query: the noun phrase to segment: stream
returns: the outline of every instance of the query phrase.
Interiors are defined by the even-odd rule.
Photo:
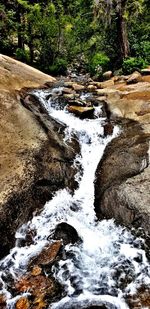
[[[75,228],[81,241],[74,244],[68,244],[65,246],[66,258],[60,260],[57,265],[52,267],[52,271],[55,278],[64,286],[65,294],[63,298],[47,307],[53,309],[70,309],[87,308],[106,305],[98,308],[119,309],[125,309],[129,308],[126,302],[126,295],[135,293],[140,286],[145,285],[150,286],[150,266],[142,246],[145,241],[141,238],[137,238],[129,231],[124,227],[116,225],[114,220],[106,220],[98,221],[95,214],[94,207],[94,180],[96,168],[104,152],[106,146],[114,137],[118,135],[120,130],[118,126],[114,127],[113,136],[103,137],[103,126],[104,118],[99,117],[99,111],[100,107],[95,107],[95,115],[94,119],[80,119],[63,109],[58,105],[54,105],[51,99],[46,100],[48,90],[38,90],[33,93],[38,96],[50,115],[66,125],[65,134],[65,142],[71,139],[72,135],[76,134],[80,144],[81,152],[75,157],[74,166],[80,167],[76,176],[78,186],[73,195],[67,188],[57,191],[51,200],[47,202],[41,213],[35,214],[32,220],[22,226],[16,233],[16,246],[11,250],[10,254],[0,261],[0,285],[3,294],[7,295],[7,308],[14,309],[16,301],[21,295],[13,297],[7,285],[6,279],[9,273],[13,279],[17,278],[26,273],[26,268],[31,258],[37,255],[49,242],[49,238],[53,233],[57,224],[62,222],[66,222]],[[34,243],[30,245],[21,247],[20,245],[20,239],[24,239],[28,230],[35,230]]]

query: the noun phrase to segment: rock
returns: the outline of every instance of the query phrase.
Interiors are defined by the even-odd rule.
[[[73,82],[72,87],[75,91],[82,91],[86,88],[84,86],[76,83],[74,83]]]
[[[127,295],[126,298],[127,304],[130,306],[128,307],[132,309],[143,308],[150,308],[150,291],[149,287],[144,286],[139,289],[138,290],[136,294],[131,295]]]
[[[74,244],[75,243],[79,241],[80,239],[76,230],[76,229],[69,224],[65,222],[61,222],[63,223],[58,224],[55,230],[54,235],[54,239],[61,240],[62,240],[64,245],[66,245],[70,243]]]
[[[38,307],[32,307],[35,308],[47,308],[49,302],[55,299],[56,295],[58,295],[59,296],[61,289],[60,287],[53,278],[47,278],[49,277],[43,275],[33,276],[30,274],[27,275],[19,279],[15,284],[15,289],[17,293],[20,292],[25,293],[23,292],[28,292],[31,294],[32,298],[32,304],[33,304]],[[25,299],[21,301],[23,302],[22,303],[26,301]]]
[[[114,79],[113,78],[106,81],[102,82],[101,81],[101,86],[99,87],[103,89],[104,88],[110,88],[114,86]]]
[[[73,113],[77,116],[81,117],[82,118],[88,118],[92,116],[93,116],[94,111],[94,107],[90,107],[78,106],[70,105],[72,106],[68,106],[67,109],[69,112]]]
[[[113,134],[114,126],[112,123],[108,122],[105,124],[104,125],[104,136],[107,137],[108,135],[112,135]]]
[[[64,87],[62,91],[64,94],[73,94],[74,96],[75,92],[75,91],[70,88],[66,87]]]
[[[103,78],[106,79],[106,80],[111,78],[113,74],[112,71],[107,71],[103,73]]]
[[[70,94],[72,93],[68,94],[64,93],[66,94],[63,94],[63,98],[67,99],[68,100],[74,100],[76,96],[77,97],[80,95],[76,94]]]
[[[31,274],[33,275],[31,276],[37,276],[41,274],[42,272],[42,268],[37,265],[35,265],[32,270]]]
[[[106,102],[107,101],[107,97],[105,96],[98,96],[100,97],[96,97],[96,100],[101,103]]]
[[[87,86],[87,91],[92,92],[96,90],[98,88],[96,87],[98,86],[94,85],[91,84]]]
[[[127,226],[143,227],[146,232],[150,232],[150,207],[149,209],[150,201],[150,181],[149,174],[150,170],[148,153],[149,149],[149,145],[150,135],[143,132],[139,125],[133,122],[127,122],[125,131],[118,137],[113,140],[107,147],[101,161],[98,166],[96,173],[95,190],[95,206],[96,212],[99,218],[105,217],[110,218],[115,218],[117,222],[122,223]]]
[[[129,78],[127,79],[126,83],[128,84],[132,84],[140,82],[142,79],[142,77],[140,73],[136,71],[135,72],[131,74]]]
[[[30,268],[33,265],[43,265],[43,266],[45,265],[52,264],[55,260],[62,246],[62,242],[59,240],[53,243],[48,246],[45,247],[39,255],[35,258],[34,258],[30,264]],[[32,271],[33,273],[33,270]]]
[[[16,303],[15,308],[18,309],[29,309],[30,308],[30,304],[27,298],[25,297],[21,297]]]
[[[1,119],[0,128],[0,147],[1,151],[0,162],[1,171],[0,176],[0,236],[1,240],[0,249],[0,253],[1,257],[8,253],[15,240],[14,235],[18,227],[28,221],[35,209],[40,208],[51,198],[54,191],[69,185],[73,187],[75,171],[72,165],[73,160],[76,154],[76,147],[78,143],[74,138],[69,146],[64,141],[64,125],[52,119],[34,96],[29,96],[25,101],[26,93],[25,89],[19,92],[18,89],[27,86],[38,86],[43,82],[48,81],[48,76],[38,71],[36,76],[37,71],[8,57],[0,56],[0,62],[2,66],[0,69],[1,74],[0,87],[0,115]]]
[[[69,88],[67,87],[72,88],[72,85],[75,83],[72,81],[67,81],[65,82],[64,83],[64,87],[66,87]]]
[[[6,296],[4,294],[0,294],[0,308],[2,309],[6,309]]]
[[[150,75],[150,67],[146,68],[141,70],[141,73],[144,77],[146,75]]]
[[[45,84],[47,82],[54,82],[57,80],[56,79],[30,66],[7,56],[0,54],[0,73],[1,77],[0,84],[0,89],[15,90],[19,90],[24,87],[30,87],[28,88],[38,87]]]

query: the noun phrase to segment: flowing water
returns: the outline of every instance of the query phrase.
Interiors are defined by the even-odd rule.
[[[52,117],[66,124],[65,135],[65,143],[69,140],[74,132],[78,138],[82,152],[76,156],[74,164],[81,167],[76,176],[78,183],[78,187],[73,195],[67,188],[58,191],[51,200],[45,206],[41,213],[34,216],[32,220],[20,228],[16,233],[16,245],[11,251],[9,255],[3,259],[0,263],[1,272],[0,277],[2,292],[7,295],[7,308],[13,308],[16,301],[20,296],[13,298],[8,288],[6,281],[9,273],[13,279],[25,273],[27,265],[31,258],[40,252],[43,247],[49,242],[49,238],[58,223],[65,222],[73,226],[76,230],[81,240],[78,244],[67,244],[65,248],[66,254],[66,258],[59,261],[58,265],[53,267],[52,271],[55,277],[65,288],[66,293],[63,299],[57,302],[52,304],[51,309],[70,309],[98,305],[102,303],[109,308],[125,309],[129,307],[124,300],[127,293],[134,293],[138,287],[143,284],[150,285],[150,267],[145,255],[145,251],[142,248],[143,240],[134,236],[126,229],[115,224],[113,220],[107,220],[97,221],[94,210],[94,179],[96,167],[100,160],[109,141],[119,133],[119,128],[115,126],[113,136],[105,138],[103,136],[103,128],[102,123],[105,119],[97,117],[94,119],[86,119],[82,120],[69,113],[58,105],[53,103],[51,99],[46,100],[47,92],[38,90],[35,94],[40,98],[41,102],[46,108]],[[24,239],[28,230],[32,230],[36,231],[33,244],[24,247],[20,247],[20,240]],[[96,115],[99,115],[99,108],[97,108]]]

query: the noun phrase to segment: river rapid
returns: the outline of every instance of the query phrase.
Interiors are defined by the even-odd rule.
[[[59,261],[57,265],[52,268],[54,277],[64,286],[66,292],[64,297],[57,302],[50,305],[49,308],[56,309],[63,309],[87,308],[91,306],[99,306],[104,303],[107,309],[125,309],[129,308],[126,302],[126,295],[135,293],[138,287],[145,285],[150,286],[150,266],[142,246],[144,241],[142,238],[137,238],[129,231],[124,227],[116,225],[114,220],[106,220],[98,221],[95,215],[94,206],[94,181],[96,168],[104,152],[106,146],[113,138],[119,134],[119,127],[115,126],[113,135],[104,138],[103,131],[103,126],[104,118],[99,117],[100,107],[95,108],[95,115],[94,119],[80,119],[71,114],[57,104],[53,104],[51,98],[47,100],[48,91],[37,90],[34,94],[36,95],[52,117],[60,121],[66,125],[65,134],[65,142],[71,139],[72,135],[76,134],[80,144],[81,151],[75,158],[74,165],[78,167],[78,172],[76,176],[78,186],[73,195],[67,188],[57,191],[51,200],[47,202],[40,214],[34,214],[33,219],[19,229],[16,233],[16,246],[11,250],[10,254],[0,261],[0,280],[2,293],[7,295],[7,308],[11,309],[15,308],[15,304],[21,295],[12,296],[7,284],[8,272],[14,280],[26,273],[26,268],[32,257],[37,255],[49,242],[49,238],[53,233],[57,224],[62,222],[66,222],[75,228],[81,240],[78,244],[67,244],[65,248],[66,254],[66,258]],[[21,248],[19,240],[24,239],[28,230],[36,230],[33,244]],[[61,88],[52,91],[61,91]]]

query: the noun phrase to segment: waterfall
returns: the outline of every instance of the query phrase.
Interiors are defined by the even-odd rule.
[[[65,249],[66,253],[66,258],[59,261],[57,267],[53,266],[52,270],[55,277],[64,287],[67,295],[55,304],[54,302],[50,308],[55,309],[69,309],[78,308],[80,303],[85,309],[86,306],[104,304],[109,308],[126,309],[128,306],[125,301],[125,293],[134,293],[139,286],[145,284],[150,285],[150,267],[145,255],[145,251],[141,249],[142,239],[138,239],[125,228],[121,226],[117,226],[113,220],[107,220],[97,221],[94,210],[94,180],[96,168],[104,152],[106,146],[113,138],[119,134],[119,128],[115,125],[113,136],[105,138],[103,136],[103,125],[104,119],[97,117],[93,119],[79,119],[65,110],[55,106],[51,100],[46,100],[47,91],[36,90],[34,93],[40,100],[52,117],[62,122],[66,125],[65,134],[65,142],[71,139],[73,133],[77,135],[82,152],[76,156],[74,164],[81,167],[76,176],[78,182],[78,186],[73,195],[67,188],[57,191],[51,200],[47,202],[41,213],[34,216],[32,220],[22,226],[16,233],[16,245],[11,251],[9,255],[0,262],[0,278],[2,286],[2,292],[6,294],[8,299],[7,304],[8,308],[13,308],[16,298],[12,298],[11,293],[7,291],[7,285],[4,279],[7,272],[9,271],[13,278],[20,276],[26,272],[26,267],[31,258],[37,255],[44,246],[48,244],[49,238],[53,233],[57,224],[62,222],[66,222],[75,228],[81,240],[81,243],[70,244],[66,245]],[[20,239],[24,239],[28,229],[36,231],[33,244],[23,247],[18,245]],[[119,283],[128,275],[130,277],[130,281],[123,289]],[[117,272],[122,271],[120,277],[117,277]],[[136,258],[140,255],[140,260]]]

